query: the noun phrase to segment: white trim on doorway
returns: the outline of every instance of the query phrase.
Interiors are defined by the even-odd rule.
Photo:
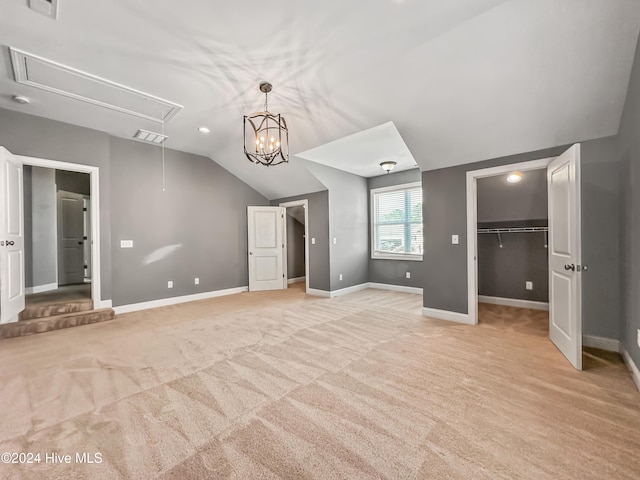
[[[467,262],[468,306],[467,323],[472,324],[478,324],[478,300],[477,275],[477,178],[483,178],[506,174],[516,171],[521,172],[542,169],[546,169],[550,161],[556,157],[550,157],[537,160],[511,164],[471,171],[466,172],[467,226]]]
[[[305,223],[304,227],[305,237],[305,275],[304,279],[305,283],[305,289],[308,293],[310,289],[309,285],[310,283],[309,254],[309,226],[308,199],[298,200],[280,203],[279,206],[285,208],[297,206],[303,206]],[[284,257],[285,289],[288,284],[294,282],[288,282],[287,269],[287,239],[285,234],[283,241],[285,245],[283,259]],[[285,233],[286,231],[286,221],[285,223]]]
[[[89,174],[91,193],[90,203],[92,223],[91,228],[92,244],[91,251],[93,274],[91,289],[93,303],[95,309],[106,308],[110,308],[111,300],[101,300],[100,230],[99,191],[99,167],[47,159],[16,155],[24,165],[28,165],[59,170],[64,170]]]

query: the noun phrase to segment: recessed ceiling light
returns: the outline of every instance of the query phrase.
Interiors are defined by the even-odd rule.
[[[15,95],[12,97],[15,102],[22,104],[28,104],[32,101],[28,97],[20,95]]]
[[[514,172],[506,177],[506,181],[509,183],[517,183],[521,181],[522,179],[522,174],[518,173],[519,172]]]
[[[210,133],[210,129],[208,127],[202,126],[198,128],[199,133],[208,134]]]

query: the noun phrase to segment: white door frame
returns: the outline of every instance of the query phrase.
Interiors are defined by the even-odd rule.
[[[305,277],[306,291],[309,291],[310,276],[309,267],[309,228],[308,205],[308,199],[304,199],[293,201],[280,203],[279,206],[284,208],[296,206],[303,206],[304,210],[305,226],[304,224],[305,239],[304,243],[305,247]],[[287,258],[287,238],[284,234],[283,240],[285,244],[284,255],[283,254],[284,262],[285,284],[285,288],[288,288]],[[286,232],[286,221],[285,223],[285,234]]]
[[[465,323],[474,324],[478,324],[478,298],[477,275],[477,179],[482,178],[511,173],[517,171],[521,172],[542,169],[546,169],[548,165],[555,157],[550,157],[537,160],[505,165],[466,172],[466,179],[467,213],[467,260],[468,292],[468,316]]]
[[[91,248],[91,259],[93,272],[91,287],[92,300],[94,305],[94,309],[109,307],[110,301],[101,301],[101,294],[100,232],[99,199],[99,167],[73,163],[18,155],[14,155],[22,161],[24,165],[83,173],[88,173],[90,176],[90,203],[92,223],[91,228],[92,243]]]

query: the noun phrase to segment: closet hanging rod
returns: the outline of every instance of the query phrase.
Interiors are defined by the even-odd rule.
[[[510,228],[481,228],[477,229],[477,233],[480,234],[490,233],[494,234],[501,233],[517,233],[540,232],[548,232],[548,227],[514,227]]]

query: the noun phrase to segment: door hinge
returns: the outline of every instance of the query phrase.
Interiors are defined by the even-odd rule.
[[[84,240],[88,240],[88,237],[86,236],[83,237]]]
[[[285,276],[283,273],[282,277],[284,278]]]
[[[83,208],[83,211],[86,212],[87,210],[87,208]]]

